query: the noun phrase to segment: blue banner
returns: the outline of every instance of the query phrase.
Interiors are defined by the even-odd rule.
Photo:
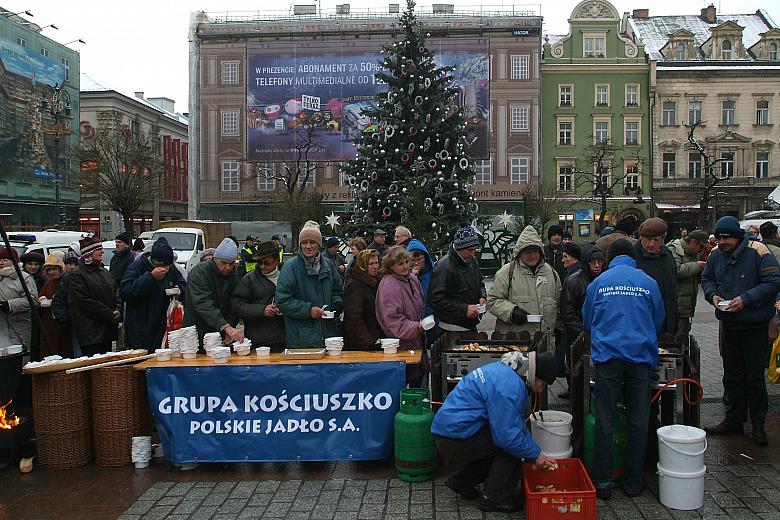
[[[42,167],[35,167],[33,170],[34,177],[38,178],[47,179],[56,179],[61,180],[63,175],[59,175],[55,172]]]
[[[147,375],[149,402],[161,439],[166,458],[176,463],[195,462],[252,462],[273,461],[376,460],[390,457],[393,452],[393,420],[399,409],[399,394],[405,383],[405,362],[373,362],[369,363],[246,365],[148,368]]]

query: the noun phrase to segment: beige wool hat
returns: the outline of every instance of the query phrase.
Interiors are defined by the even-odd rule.
[[[306,240],[310,240],[314,241],[321,247],[323,243],[322,235],[318,223],[310,220],[305,223],[299,234],[299,239],[298,243],[300,244]]]

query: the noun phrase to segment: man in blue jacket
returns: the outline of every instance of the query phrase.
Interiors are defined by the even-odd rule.
[[[774,303],[780,288],[780,268],[775,258],[764,244],[747,239],[736,218],[728,216],[718,219],[714,232],[719,246],[710,253],[702,275],[702,286],[706,300],[716,307],[716,316],[721,322],[721,333],[720,338],[724,372],[724,390],[729,400],[725,419],[716,426],[704,428],[711,435],[742,434],[749,410],[752,427],[752,440],[756,445],[767,446],[767,439],[764,426],[768,408],[768,398],[764,373],[769,355],[768,344],[768,323],[775,313]],[[724,309],[718,307],[719,302],[728,302]]]
[[[552,464],[533,440],[525,424],[528,386],[533,384],[533,390],[539,392],[555,381],[555,364],[553,352],[539,354],[531,353],[527,359],[519,353],[510,353],[502,357],[502,362],[495,362],[476,369],[463,378],[447,397],[442,407],[434,417],[432,428],[439,452],[449,459],[462,461],[466,464],[446,481],[446,485],[465,499],[472,500],[479,496],[476,486],[484,481],[484,491],[477,504],[482,511],[516,512],[522,509],[523,502],[518,490],[521,474],[522,459],[534,460],[539,466]]]
[[[625,494],[632,497],[640,494],[644,486],[643,476],[650,409],[650,376],[658,361],[658,334],[665,320],[664,303],[656,281],[636,267],[635,248],[624,238],[612,243],[608,251],[609,269],[589,284],[582,310],[583,328],[591,334],[591,354],[595,369],[596,416],[592,476],[599,498],[606,500],[611,497],[612,475],[612,442],[618,402],[622,387],[628,425],[625,470],[623,485]]]

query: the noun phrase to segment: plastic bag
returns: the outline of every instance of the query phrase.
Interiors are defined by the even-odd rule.
[[[167,315],[166,335],[165,339],[166,347],[168,342],[168,334],[170,331],[179,329],[183,327],[184,311],[182,303],[174,297],[168,307],[166,317]]]
[[[780,384],[780,336],[774,341],[772,350],[770,355],[768,367],[768,379],[771,383]]]

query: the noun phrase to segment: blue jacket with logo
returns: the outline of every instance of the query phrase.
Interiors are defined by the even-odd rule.
[[[614,359],[619,359],[633,363],[649,365],[654,368],[658,362],[658,347],[657,338],[665,319],[664,304],[656,281],[637,268],[635,260],[623,255],[611,260],[608,270],[603,273],[588,286],[582,310],[584,329],[591,333],[591,355],[595,364],[604,363]]]
[[[716,309],[716,317],[730,328],[747,328],[766,326],[775,313],[774,303],[780,289],[780,268],[777,261],[767,247],[759,242],[743,239],[731,254],[724,253],[720,248],[714,248],[709,256],[702,275],[702,287],[707,301],[711,303],[714,296],[718,295],[727,300],[740,296],[744,307],[740,312],[726,312]]]
[[[525,425],[525,414],[527,395],[525,382],[508,366],[499,361],[475,369],[462,379],[447,397],[444,404],[434,417],[431,430],[435,435],[455,439],[465,439],[474,435],[484,426],[489,425],[494,444],[516,458],[521,459],[537,459],[541,450],[533,440]]]

